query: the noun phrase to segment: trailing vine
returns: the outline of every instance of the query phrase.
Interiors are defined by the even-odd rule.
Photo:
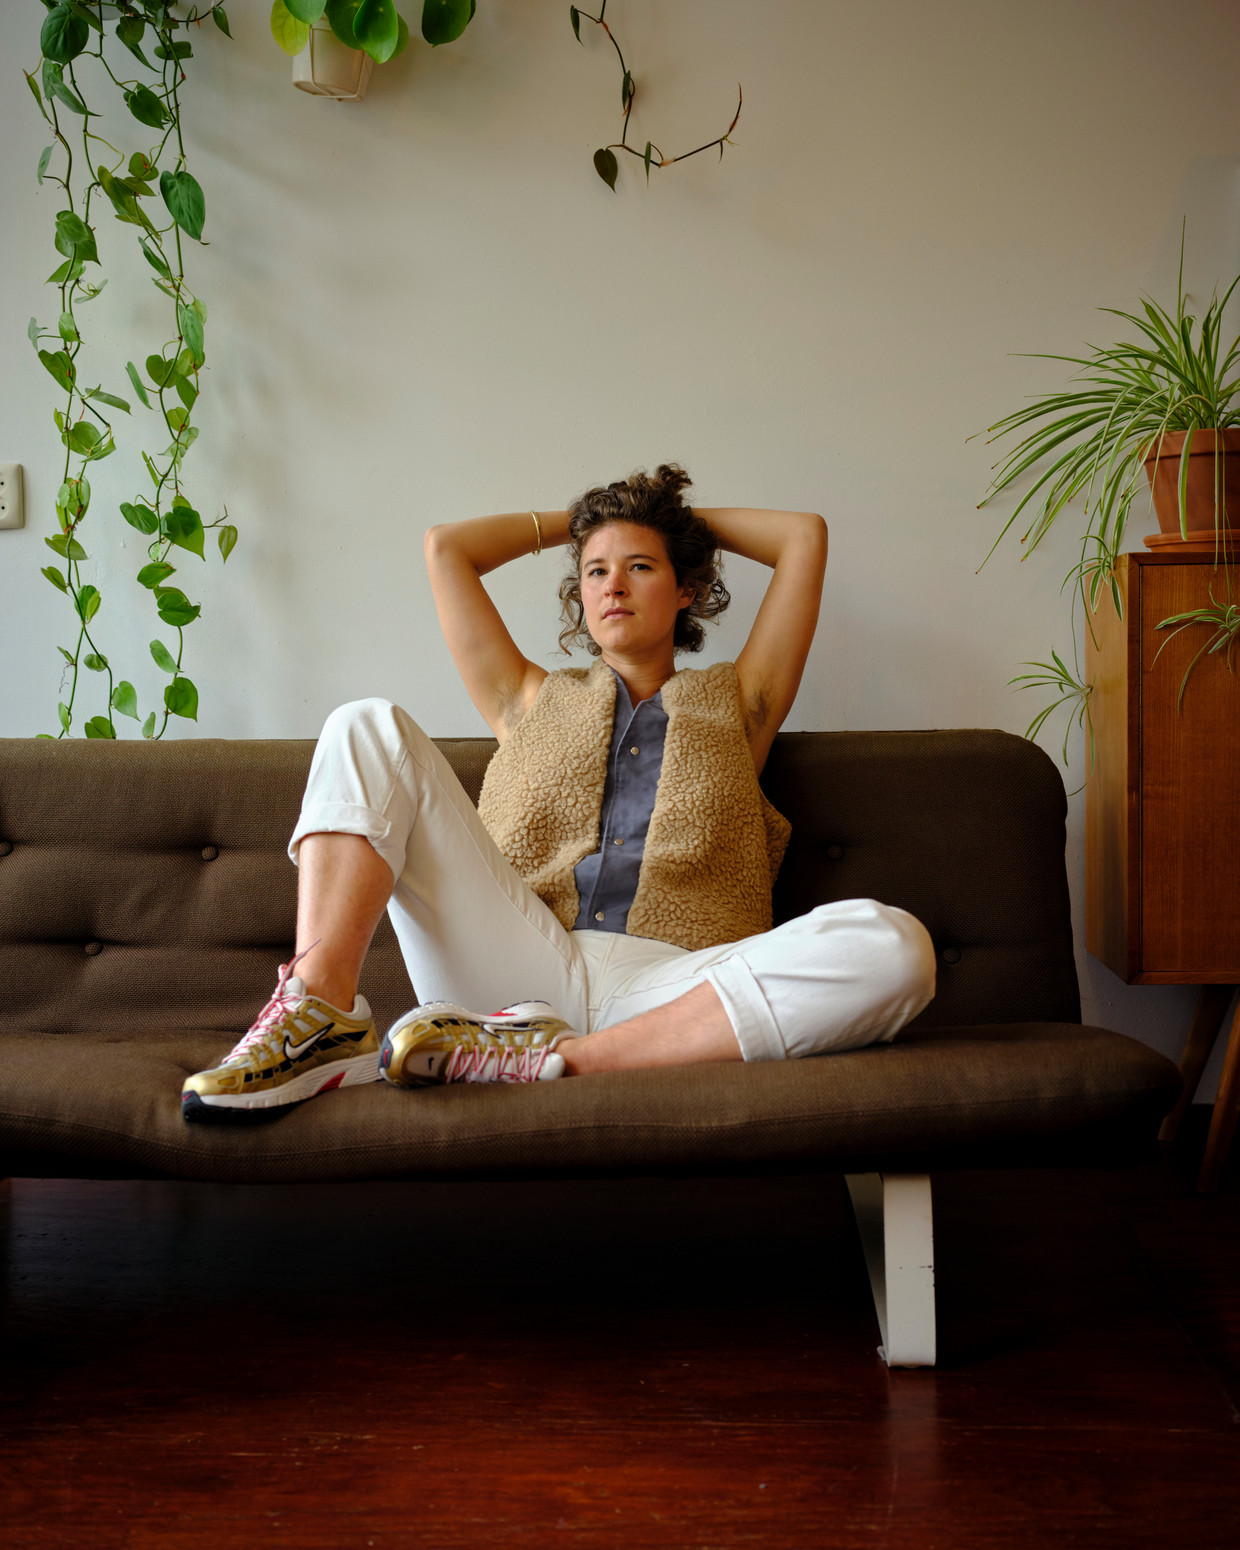
[[[231,37],[223,5],[191,6],[184,18],[175,17],[167,0],[44,0],[39,78],[25,71],[30,91],[55,137],[38,159],[37,181],[61,187],[67,205],[56,213],[54,243],[63,261],[47,281],[58,289],[60,314],[54,331],[31,319],[28,335],[43,365],[65,396],[53,415],[66,455],[55,503],[57,533],[45,541],[64,564],[44,567],[43,576],[72,603],[77,632],[73,648],[58,647],[64,659],[59,736],[69,736],[78,717],[83,668],[104,684],[104,710],[81,721],[86,738],[116,738],[115,715],[142,719],[133,682],[118,676],[95,638],[103,597],[81,572],[90,555],[79,536],[93,500],[87,470],[117,450],[113,427],[117,413],[131,414],[130,402],[98,385],[85,386],[81,308],[98,297],[108,280],[88,277],[101,266],[91,209],[99,195],[119,222],[137,228],[139,250],[157,288],[171,303],[168,336],[144,361],[145,377],[131,360],[125,369],[140,405],[158,412],[172,441],[160,454],[141,453],[153,489],[119,505],[124,521],[151,540],[137,581],[150,592],[159,621],[176,634],[173,648],[157,637],[149,645],[154,664],[168,676],[160,706],[141,721],[144,738],[161,737],[172,715],[197,720],[198,690],[183,670],[184,632],[202,609],[171,581],[173,549],[205,559],[204,534],[215,529],[220,558],[226,561],[238,534],[225,515],[205,525],[183,490],[182,464],[199,431],[191,421],[204,364],[206,307],[186,282],[182,238],[202,242],[205,196],[187,167],[179,95],[192,47],[183,34],[210,16],[219,30]],[[83,65],[93,63],[92,76],[115,88],[133,120],[155,133],[153,142],[127,156],[90,126],[100,116],[86,93]],[[110,64],[105,45],[116,62],[118,45],[143,68],[142,79]]]
[[[740,117],[743,95],[738,83],[738,105],[735,115],[724,134],[691,151],[668,157],[649,139],[641,152],[626,142],[630,115],[636,92],[636,85],[614,33],[605,20],[606,0],[601,1],[599,15],[593,16],[575,6],[570,6],[570,21],[577,40],[581,44],[580,22],[584,19],[602,28],[616,53],[622,75],[621,94],[623,124],[621,141],[601,148],[594,153],[593,163],[598,176],[615,192],[618,173],[617,151],[626,152],[642,159],[648,184],[652,166],[661,169],[717,146],[722,161],[724,144],[733,144],[729,138]]]

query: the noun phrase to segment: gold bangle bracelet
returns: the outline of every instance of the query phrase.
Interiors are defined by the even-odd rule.
[[[539,516],[536,511],[530,511],[534,521],[536,532],[536,546],[532,553],[535,557],[542,552],[542,539],[541,526]]]

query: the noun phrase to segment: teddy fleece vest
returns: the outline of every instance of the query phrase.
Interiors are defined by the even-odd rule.
[[[682,669],[663,685],[662,700],[668,719],[663,761],[636,891],[628,916],[627,932],[697,951],[771,929],[771,888],[790,835],[790,826],[761,793],[745,735],[735,666],[725,662],[702,670]],[[544,682],[535,701],[491,760],[480,795],[479,814],[501,851],[568,930],[580,911],[574,867],[598,849],[601,811],[614,713],[617,680],[601,660],[591,668],[554,671]]]

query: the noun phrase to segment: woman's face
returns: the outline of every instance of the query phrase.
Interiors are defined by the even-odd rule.
[[[616,522],[592,532],[583,550],[580,579],[585,621],[591,637],[606,652],[626,655],[671,645],[678,613],[693,601],[692,587],[679,585],[660,533],[630,522]]]

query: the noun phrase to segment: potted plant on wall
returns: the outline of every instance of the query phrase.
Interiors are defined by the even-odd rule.
[[[1147,547],[1214,552],[1227,596],[1213,607],[1162,621],[1158,628],[1207,624],[1217,632],[1203,649],[1230,654],[1240,625],[1240,611],[1231,606],[1229,565],[1240,553],[1240,335],[1223,351],[1223,313],[1240,279],[1238,275],[1220,300],[1216,291],[1198,324],[1183,290],[1183,242],[1175,316],[1156,302],[1143,298],[1141,314],[1103,308],[1131,325],[1134,336],[1081,357],[1041,355],[1078,368],[1071,387],[1038,399],[989,427],[991,439],[1026,432],[1001,463],[981,504],[985,506],[1028,476],[1031,480],[986,558],[1031,505],[1034,514],[1021,539],[1031,554],[1069,503],[1084,497],[1081,559],[1064,580],[1074,591],[1073,640],[1077,647],[1076,604],[1080,603],[1087,628],[1101,594],[1109,589],[1118,612],[1123,613],[1115,572],[1133,502],[1143,488],[1148,488],[1161,531],[1145,538]],[[1044,687],[1057,695],[1027,730],[1033,736],[1053,710],[1067,701],[1080,725],[1088,725],[1089,685],[1054,652],[1051,663],[1024,663],[1034,670],[1011,681],[1021,687]]]
[[[273,0],[270,29],[278,44],[293,57],[293,83],[300,89],[340,101],[359,101],[365,96],[373,66],[396,57],[409,45],[410,29],[404,18],[398,14],[393,0]],[[422,37],[433,46],[453,41],[465,31],[475,12],[477,0],[424,0],[421,21]]]

